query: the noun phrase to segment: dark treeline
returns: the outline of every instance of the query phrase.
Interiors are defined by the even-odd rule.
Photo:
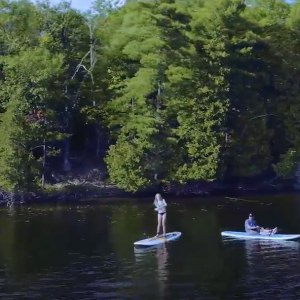
[[[124,5],[112,5],[110,1],[96,1],[92,12],[83,14],[71,8],[67,2],[54,7],[43,1],[34,5],[26,1],[1,1],[0,19],[1,67],[0,80],[0,184],[5,191],[27,191],[45,187],[49,171],[56,158],[63,157],[61,170],[72,171],[69,161],[69,154],[84,148],[92,139],[92,148],[83,155],[98,157],[104,161],[111,182],[128,191],[136,191],[158,182],[165,183],[253,176],[271,168],[280,176],[288,176],[294,171],[300,152],[300,96],[299,92],[300,70],[300,0],[290,4],[283,1],[261,0],[245,2],[240,0],[185,0],[129,1]]]

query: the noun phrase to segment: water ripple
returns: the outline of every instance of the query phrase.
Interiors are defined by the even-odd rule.
[[[246,291],[247,299],[287,299],[294,297],[300,296],[300,279],[299,268],[300,264],[299,257],[299,244],[296,242],[288,242],[284,243],[255,241],[246,241],[245,244],[246,255],[248,268],[241,285],[244,289]]]
[[[183,232],[182,238],[174,243],[148,249],[134,249],[132,242],[145,233],[153,232],[153,207],[149,207],[150,211],[148,220],[145,206],[141,210],[129,205],[124,209],[118,206],[116,209],[91,207],[68,208],[60,210],[50,209],[36,210],[24,209],[16,215],[5,216],[2,211],[0,229],[4,228],[0,248],[0,298],[7,300],[41,299],[46,300],[158,300],[189,300],[193,299],[210,300],[279,300],[300,299],[300,254],[298,242],[238,241],[232,239],[221,239],[218,233],[218,216],[208,210],[203,213],[202,206],[184,209],[184,213],[178,212],[172,220],[172,213],[168,214],[169,227]]]

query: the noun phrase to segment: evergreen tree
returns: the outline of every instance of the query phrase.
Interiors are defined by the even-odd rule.
[[[292,3],[275,0],[242,1],[238,0],[191,0],[127,1],[123,6],[117,1],[95,1],[92,12],[83,14],[71,8],[70,3],[64,1],[52,7],[48,2],[33,4],[27,1],[4,1],[0,2],[0,43],[1,47],[0,74],[0,171],[1,187],[8,191],[24,191],[38,188],[40,179],[44,187],[48,156],[58,154],[52,150],[54,144],[64,153],[64,171],[70,171],[69,154],[72,150],[71,137],[77,138],[79,132],[84,132],[84,140],[94,131],[95,148],[92,152],[99,162],[104,158],[108,171],[111,182],[124,189],[133,192],[159,183],[166,184],[174,181],[183,183],[192,180],[211,180],[222,178],[253,176],[271,167],[281,176],[292,176],[300,158],[299,87],[300,70],[299,49],[299,0]],[[101,145],[103,135],[109,144],[108,149]],[[108,151],[104,157],[102,150]]]

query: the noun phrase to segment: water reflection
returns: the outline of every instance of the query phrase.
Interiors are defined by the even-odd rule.
[[[169,259],[168,249],[166,244],[161,245],[149,248],[134,248],[135,259],[136,263],[136,270],[148,270],[151,272],[143,272],[142,276],[138,271],[138,278],[136,278],[136,284],[139,289],[138,296],[142,298],[149,297],[149,292],[148,288],[150,284],[151,285],[156,288],[155,299],[165,299],[166,289],[168,282],[169,275],[168,268],[168,257]],[[154,259],[156,262],[156,271],[153,267],[153,263]],[[145,287],[148,290],[145,295]]]
[[[246,295],[252,299],[266,299],[266,294],[269,299],[291,299],[300,296],[299,253],[299,243],[294,241],[279,241],[247,240],[244,242],[248,267],[248,268],[244,278],[244,287],[247,292]]]
[[[251,265],[253,264],[253,260],[258,257],[271,258],[277,258],[279,253],[284,253],[285,256],[292,253],[299,251],[299,242],[295,241],[283,241],[261,240],[245,240],[245,244],[246,254],[248,260],[248,264]]]
[[[182,235],[179,240],[150,249],[134,249],[133,242],[153,234],[156,224],[152,203],[140,205],[131,204],[111,206],[45,207],[41,208],[19,207],[0,209],[0,299],[35,299],[51,300],[55,299],[114,300],[194,299],[213,300],[228,300],[295,299],[299,298],[300,283],[299,242],[290,242],[227,240],[221,238],[220,233],[225,228],[232,228],[231,223],[239,224],[236,219],[240,214],[232,208],[233,214],[218,214],[216,209],[203,210],[201,205],[169,205],[168,216],[168,231],[181,231]],[[293,208],[286,208],[287,204],[283,204],[277,215],[269,214],[261,209],[263,215],[268,215],[270,219],[265,223],[285,224],[285,232],[300,232],[299,218],[292,215],[289,224],[286,220],[287,213],[281,215],[281,210],[289,211]]]

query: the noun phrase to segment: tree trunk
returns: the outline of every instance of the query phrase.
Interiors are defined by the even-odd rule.
[[[100,129],[98,124],[97,127],[96,131],[97,137],[97,145],[96,156],[99,157],[100,155]]]
[[[46,157],[46,138],[44,138],[43,143],[43,154],[42,169],[42,176],[41,180],[42,188],[43,190],[45,186],[45,173]]]
[[[69,160],[69,156],[70,142],[70,138],[68,138],[63,142],[65,143],[64,156],[63,170],[67,172],[68,171],[70,171],[71,167]]]

